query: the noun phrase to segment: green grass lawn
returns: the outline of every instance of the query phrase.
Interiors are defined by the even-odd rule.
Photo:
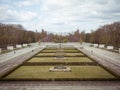
[[[72,47],[67,47],[62,49],[69,50],[78,50],[76,48]]]
[[[67,57],[72,56],[84,56],[84,54],[80,53],[64,53],[64,56],[69,56]],[[56,53],[40,53],[35,56],[48,56],[46,57],[51,56],[56,56]]]
[[[11,73],[7,76],[6,75],[5,79],[41,79],[58,78],[58,79],[61,78],[65,79],[66,78],[70,78],[74,79],[72,78],[85,79],[98,79],[102,78],[107,79],[114,79],[115,77],[106,71],[102,68],[98,66],[68,66],[70,67],[72,71],[70,72],[49,72],[49,68],[53,66],[22,66],[20,67]]]
[[[57,50],[57,48],[53,48],[55,47],[51,48],[53,47],[49,48],[45,48],[44,50]]]
[[[59,60],[53,59],[56,57],[45,57],[37,58],[39,57],[35,57],[31,58],[28,62],[93,62],[93,61],[86,57],[67,57],[67,60]]]

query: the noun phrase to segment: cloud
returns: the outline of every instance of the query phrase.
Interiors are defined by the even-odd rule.
[[[5,22],[19,22],[30,21],[37,17],[37,14],[35,12],[27,11],[18,11],[6,8],[2,7],[0,9],[1,12],[0,17],[1,18],[0,21]]]
[[[15,1],[13,2],[5,2],[6,0],[1,1],[4,2],[2,5],[1,7],[0,5],[0,13],[1,11],[0,17],[0,21],[9,22],[14,22],[18,23],[19,22],[26,26],[26,27],[31,29],[40,28],[45,28],[49,30],[56,31],[54,30],[62,31],[60,30],[67,31],[72,30],[78,28],[85,29],[89,31],[92,29],[94,29],[97,27],[99,27],[99,25],[108,23],[120,20],[120,0],[79,0],[33,0],[13,0]]]
[[[19,7],[29,6],[32,5],[32,2],[28,1],[20,1],[16,3],[13,4],[20,6]]]

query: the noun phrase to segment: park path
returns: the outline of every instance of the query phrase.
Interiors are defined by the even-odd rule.
[[[29,47],[21,49],[15,51],[15,53],[14,55],[14,51],[10,52],[9,52],[5,54],[0,55],[0,75],[2,75],[8,71],[13,69],[15,67],[22,63],[26,60],[34,55],[44,48],[44,46],[38,46],[40,45],[36,46],[37,45],[33,46],[29,48]]]
[[[85,43],[82,45],[75,45],[76,49],[77,48],[89,56],[95,60],[99,63],[106,67],[107,68],[112,71],[120,77],[120,54],[118,53],[113,52],[102,49],[97,48],[93,47],[89,47],[89,44],[85,44]],[[79,48],[81,47],[85,47],[83,49]]]

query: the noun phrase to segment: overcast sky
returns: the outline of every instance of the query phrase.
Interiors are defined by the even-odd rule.
[[[0,23],[1,23],[20,24],[24,26],[27,30],[31,30],[35,31],[37,29],[39,32],[43,28],[48,31],[53,32],[71,32],[76,30],[77,29],[82,30],[80,31],[84,30],[87,32],[91,32],[89,31],[94,30],[105,24],[114,23],[112,22],[120,21],[120,0],[0,0]]]

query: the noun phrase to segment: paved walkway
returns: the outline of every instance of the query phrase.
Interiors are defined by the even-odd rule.
[[[3,87],[5,86],[1,87],[0,86],[0,90],[120,90],[120,89],[119,85],[118,87],[108,86],[110,87],[106,86],[102,86],[104,87],[98,86],[11,86]]]
[[[111,81],[113,82],[107,81],[23,81],[25,82],[20,81],[20,82],[15,81],[13,82],[0,82],[0,90],[120,90],[120,83],[117,81]]]
[[[89,44],[84,44],[82,45],[75,45],[75,47],[76,47],[88,55],[94,59],[99,63],[106,67],[107,68],[111,70],[119,76],[120,76],[120,54],[118,53],[116,53],[102,49],[91,47],[89,47]],[[85,47],[82,49],[80,49],[81,46]]]
[[[31,57],[38,52],[44,48],[44,46],[33,46],[31,47],[29,49],[29,47],[18,50],[15,51],[16,52],[14,55],[14,51],[11,52],[9,52],[5,54],[0,55],[0,75],[4,75],[3,74],[17,66],[26,60]]]

